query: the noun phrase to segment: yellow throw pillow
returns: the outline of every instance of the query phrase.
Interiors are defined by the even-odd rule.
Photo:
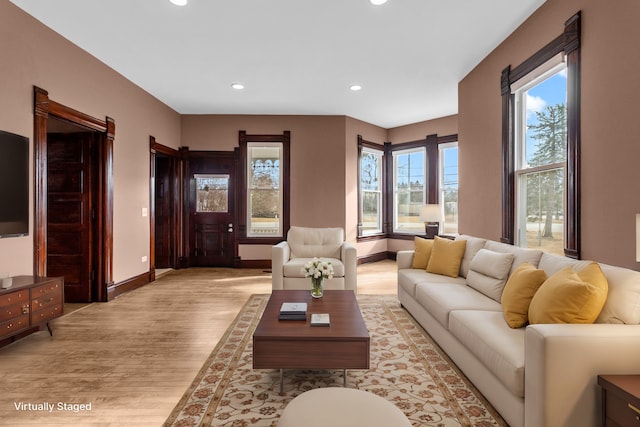
[[[425,239],[419,237],[415,237],[414,240],[415,250],[413,259],[412,268],[417,269],[426,269],[432,252],[433,240]]]
[[[466,240],[462,239],[458,240],[451,240],[435,236],[430,258],[426,270],[427,272],[444,275],[457,278],[459,274],[460,264],[466,248]]]
[[[579,273],[575,272],[571,267],[567,267],[548,278],[540,287],[532,299],[529,309],[529,320],[531,324],[550,323],[593,323],[596,319],[605,303],[608,291],[608,284],[597,263],[592,263]]]
[[[530,303],[536,292],[545,281],[547,276],[544,270],[537,269],[531,264],[525,262],[513,271],[506,283],[501,298],[501,303],[505,319],[510,328],[519,328],[524,326],[529,320],[528,315]]]

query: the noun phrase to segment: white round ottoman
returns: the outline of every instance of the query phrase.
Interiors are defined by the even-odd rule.
[[[371,427],[411,427],[411,423],[400,409],[387,400],[372,393],[355,389],[335,387],[329,387],[310,390],[299,395],[290,402],[283,412],[277,427],[360,427],[364,426]]]

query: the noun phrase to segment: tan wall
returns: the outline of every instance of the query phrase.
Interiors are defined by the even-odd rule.
[[[389,129],[388,134],[389,140],[394,144],[425,139],[427,135],[436,134],[440,136],[445,136],[458,133],[458,115],[452,115],[432,120],[429,120],[417,123]]]
[[[582,9],[582,85],[581,92],[582,122],[581,130],[582,144],[582,258],[635,268],[635,214],[640,211],[640,199],[634,190],[640,181],[638,129],[640,82],[637,78],[640,61],[637,48],[640,32],[637,20],[640,15],[640,3],[636,0],[620,0],[613,2],[582,0],[548,0],[540,9],[459,83],[460,195],[460,232],[498,240],[501,233],[501,118],[500,73],[508,65],[516,66],[562,32],[565,21],[578,11]]]
[[[48,91],[51,99],[100,119],[111,116],[117,125],[114,152],[114,261],[113,278],[117,282],[149,271],[149,262],[141,263],[141,256],[149,256],[149,228],[148,217],[142,217],[142,208],[149,208],[149,135],[153,135],[164,145],[179,147],[180,121],[178,114],[102,63],[38,22],[8,1],[1,1],[0,6],[0,55],[0,129],[26,136],[33,142],[33,85],[38,86]],[[33,231],[28,237],[0,239],[0,271],[13,274],[33,274]]]

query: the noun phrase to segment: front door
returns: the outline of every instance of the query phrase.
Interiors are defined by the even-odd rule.
[[[64,276],[65,292],[65,302],[92,302],[92,276],[93,272],[92,237],[93,187],[94,183],[91,151],[94,137],[93,132],[80,132],[76,133],[48,133],[47,141],[47,276]]]
[[[189,261],[191,266],[233,266],[235,254],[234,229],[235,217],[235,160],[233,152],[196,153],[190,153],[189,162],[190,183],[189,188],[190,213],[189,217],[190,245],[190,252]]]

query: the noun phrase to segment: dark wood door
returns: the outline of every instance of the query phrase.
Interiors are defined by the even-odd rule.
[[[173,173],[172,168],[172,160],[170,157],[156,154],[155,161],[155,189],[154,193],[155,219],[155,268],[174,268],[172,250],[174,246],[172,239],[174,234],[172,227],[174,218],[173,207],[172,190],[171,185]]]
[[[92,239],[93,181],[91,152],[93,145],[93,133],[89,132],[63,134],[49,133],[47,137],[47,276],[64,276],[65,302],[92,302],[92,274],[93,270]]]
[[[190,179],[189,184],[190,193],[189,200],[190,208],[189,233],[190,251],[189,261],[191,266],[233,266],[235,254],[235,244],[234,240],[235,224],[235,160],[234,153],[220,152],[213,153],[190,153],[189,162]]]

